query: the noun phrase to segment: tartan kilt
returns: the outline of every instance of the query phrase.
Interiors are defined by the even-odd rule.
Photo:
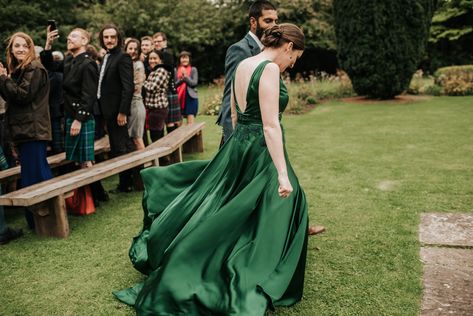
[[[180,122],[182,119],[180,106],[177,93],[169,93],[168,96],[168,115],[166,121],[167,124],[171,123]]]
[[[95,120],[92,118],[86,121],[81,123],[81,129],[79,135],[75,136],[71,136],[70,133],[71,126],[74,120],[71,118],[67,118],[65,124],[65,145],[66,159],[72,161],[78,162],[80,163],[94,160],[94,147],[95,125]]]

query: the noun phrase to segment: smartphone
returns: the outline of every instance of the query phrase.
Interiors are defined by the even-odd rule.
[[[54,20],[49,20],[48,19],[47,24],[49,27],[49,31],[53,31],[57,29],[56,21]]]

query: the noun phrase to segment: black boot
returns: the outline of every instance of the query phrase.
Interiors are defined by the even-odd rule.
[[[109,199],[110,199],[108,194],[103,187],[101,181],[97,181],[90,184],[90,188],[93,196],[94,201],[96,206],[98,206],[99,202],[104,201],[102,202],[109,201]]]

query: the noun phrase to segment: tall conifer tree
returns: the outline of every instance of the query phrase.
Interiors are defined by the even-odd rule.
[[[334,0],[335,28],[336,32],[339,62],[351,78],[355,91],[360,95],[385,99],[392,98],[406,90],[413,74],[416,70],[424,54],[435,0],[398,0],[394,1],[378,0]]]

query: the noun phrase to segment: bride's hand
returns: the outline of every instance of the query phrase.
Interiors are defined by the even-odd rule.
[[[287,176],[280,176],[278,177],[279,185],[278,192],[280,197],[285,198],[289,197],[289,196],[293,190],[292,186]]]

